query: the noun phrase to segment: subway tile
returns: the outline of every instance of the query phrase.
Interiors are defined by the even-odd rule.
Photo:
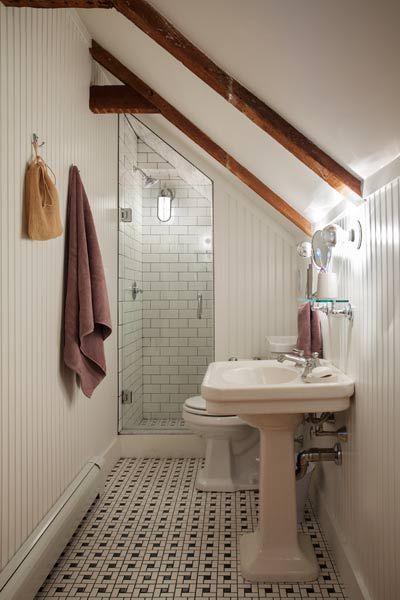
[[[178,263],[172,264],[171,263],[170,268],[171,272],[187,272],[188,270],[188,264],[184,263],[180,263],[176,262]]]
[[[171,265],[178,262],[178,254],[170,253],[160,254],[160,262],[166,262],[171,263]]]
[[[179,277],[177,276],[180,275],[176,272],[164,272],[160,274],[160,277],[161,281],[165,281],[172,282],[178,281]],[[167,265],[168,267],[170,266],[168,265]]]
[[[175,338],[179,336],[180,334],[180,330],[176,328],[177,329],[175,329],[168,327],[169,328],[164,328],[160,330],[160,336],[162,337]]]
[[[179,280],[182,281],[192,282],[197,280],[198,277],[200,279],[201,274],[202,275],[209,275],[200,273],[199,274],[186,272],[182,272],[180,273],[179,274]]]

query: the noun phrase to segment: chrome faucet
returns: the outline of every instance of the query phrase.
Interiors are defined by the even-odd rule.
[[[304,351],[295,349],[293,351],[288,353],[283,353],[278,356],[277,361],[282,363],[286,360],[294,363],[296,367],[305,367],[301,376],[304,381],[307,381],[307,376],[311,373],[313,369],[320,365],[318,352],[312,353],[311,359],[304,357]]]

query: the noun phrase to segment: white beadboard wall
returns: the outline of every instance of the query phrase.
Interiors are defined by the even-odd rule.
[[[297,283],[297,267],[296,240],[275,222],[249,198],[224,192],[218,184],[215,189],[214,212],[214,221],[215,317],[215,354],[217,360],[225,360],[233,355],[239,358],[265,357],[267,348],[265,339],[267,335],[295,335],[297,330],[297,298],[300,292]]]
[[[1,360],[0,383],[1,394],[0,451],[1,568],[6,564],[89,458],[104,451],[115,437],[117,424],[117,316],[117,116],[94,116],[88,109],[88,95],[92,69],[85,32],[74,10],[12,9],[0,5],[0,121],[1,143],[0,177],[1,205],[0,210]],[[57,176],[62,216],[65,221],[68,171],[72,162],[79,166],[94,215],[106,272],[114,332],[106,343],[108,375],[90,400],[83,396],[70,373],[63,369],[60,348],[63,288],[64,236],[47,242],[36,242],[24,239],[21,233],[24,168],[31,152],[30,141],[33,131],[46,141],[43,154]]]
[[[347,321],[330,318],[324,333],[324,352],[341,368],[354,377],[356,384],[356,395],[349,412],[337,417],[338,425],[346,423],[350,436],[348,444],[343,444],[344,457],[341,469],[325,463],[316,480],[317,498],[332,521],[362,592],[349,590],[352,600],[362,597],[369,600],[398,600],[400,592],[400,434],[400,248],[399,244],[400,216],[400,180],[398,179],[370,197],[368,201],[338,223],[348,228],[356,217],[360,220],[363,230],[363,241],[361,250],[347,249],[335,253],[333,269],[338,273],[342,297],[348,297],[355,306],[355,316],[353,326]],[[329,438],[323,438],[319,445],[328,445]]]

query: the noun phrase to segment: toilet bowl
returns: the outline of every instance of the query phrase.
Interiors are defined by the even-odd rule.
[[[218,416],[207,413],[205,400],[199,395],[186,400],[183,407],[183,418],[189,429],[205,439],[206,445],[204,468],[200,470],[196,482],[197,489],[208,491],[231,492],[239,490],[247,490],[258,489],[259,471],[258,457],[259,453],[259,431],[248,425],[237,416]]]

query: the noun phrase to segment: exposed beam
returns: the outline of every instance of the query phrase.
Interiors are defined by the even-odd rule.
[[[104,114],[107,113],[128,113],[132,114],[155,113],[161,112],[155,106],[142,96],[136,92],[131,87],[124,85],[107,85],[103,86],[91,86],[90,91],[89,106],[92,112]]]
[[[4,5],[10,7],[23,8],[21,7],[39,8],[43,9],[48,8],[113,8],[113,0],[0,0]]]
[[[41,8],[62,8],[66,7],[83,8],[115,8],[181,62],[190,70],[284,147],[312,170],[329,185],[344,195],[353,192],[359,196],[362,196],[362,180],[342,166],[270,107],[218,66],[203,52],[193,44],[145,0],[1,0],[5,6]]]
[[[362,183],[359,178],[342,166],[283,118],[275,111],[219,67],[204,53],[193,44],[164,17],[145,0],[113,0],[115,8],[183,64],[191,71],[272,137],[312,170],[327,183],[342,194],[347,194],[350,190],[360,196]]]
[[[308,235],[311,235],[311,223],[300,214],[247,169],[238,162],[181,113],[108,52],[93,40],[91,51],[92,57],[118,79],[130,87],[154,105],[162,115],[202,148],[215,159],[278,211]]]

